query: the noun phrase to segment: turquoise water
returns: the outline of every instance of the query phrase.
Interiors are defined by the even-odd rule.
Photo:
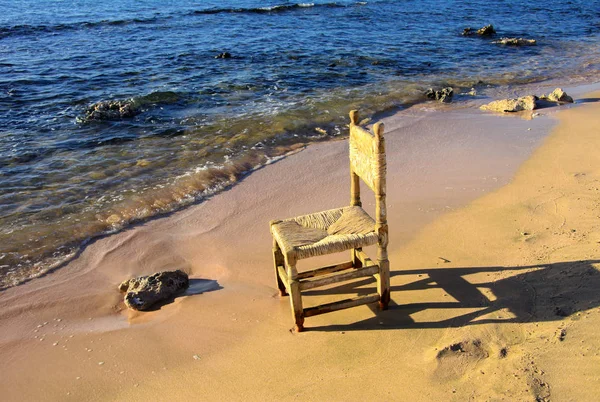
[[[365,115],[426,101],[422,93],[431,85],[453,85],[457,93],[475,87],[480,94],[525,83],[568,77],[570,83],[598,78],[600,63],[600,1],[549,1],[535,5],[501,1],[353,1],[300,3],[276,1],[78,1],[0,0],[0,187],[0,288],[11,286],[43,272],[72,255],[90,238],[194,202],[237,181],[242,175],[304,143],[342,137],[349,109],[359,107]],[[86,107],[97,101],[134,99],[140,113],[131,119],[87,122],[82,120]],[[491,23],[496,27],[497,36],[535,38],[538,46],[509,48],[490,43],[494,38],[462,37],[464,27],[478,28]],[[214,58],[225,51],[231,58]]]

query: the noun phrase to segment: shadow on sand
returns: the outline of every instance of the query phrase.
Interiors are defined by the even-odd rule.
[[[307,325],[308,330],[332,331],[365,330],[383,330],[409,328],[446,328],[489,323],[518,323],[561,320],[575,313],[600,306],[600,271],[594,267],[600,260],[589,260],[528,266],[512,267],[435,268],[392,272],[392,301],[387,311],[379,312],[376,307],[370,306],[374,313],[371,318],[350,324],[314,327]],[[373,279],[369,279],[324,290],[304,292],[305,296],[342,294],[351,296],[375,293]],[[401,292],[430,291],[437,288],[435,300],[416,303],[395,304],[393,299],[406,298],[401,296]],[[431,309],[446,310],[443,317],[451,317],[439,321],[415,320],[411,316]],[[499,318],[498,314],[501,310],[510,312],[511,318]],[[450,301],[439,301],[441,295]],[[468,309],[463,314],[460,309]]]
[[[172,303],[178,298],[180,297],[198,295],[203,293],[208,292],[219,290],[224,288],[216,280],[204,279],[194,279],[190,278],[189,281],[189,287],[184,291],[176,294],[169,298],[155,304],[150,307],[147,311],[159,311],[162,307]]]

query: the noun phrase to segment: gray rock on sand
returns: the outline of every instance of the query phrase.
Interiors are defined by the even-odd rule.
[[[430,99],[434,99],[444,103],[448,103],[452,101],[453,93],[453,88],[451,87],[447,87],[438,91],[431,88],[426,91],[425,96]]]
[[[538,99],[535,95],[530,95],[522,97],[515,99],[507,99],[494,101],[486,105],[481,106],[480,109],[485,110],[499,112],[516,112],[526,110],[533,110],[537,107],[536,103]]]
[[[119,285],[119,290],[125,293],[124,302],[129,308],[142,311],[148,309],[157,302],[167,300],[177,293],[188,288],[189,284],[189,279],[187,274],[179,269],[175,271],[162,271],[149,276],[143,276],[126,280]]]
[[[123,101],[102,101],[92,104],[84,111],[84,116],[79,120],[85,122],[93,121],[116,120],[133,117],[140,112],[136,108],[133,100],[127,100]]]
[[[543,95],[539,98],[550,101],[555,102],[561,102],[572,103],[574,102],[572,97],[568,96],[561,88],[556,88],[553,92],[547,95]]]
[[[531,46],[536,45],[537,41],[533,39],[517,38],[502,38],[493,42],[491,43],[510,46]]]
[[[463,36],[472,36],[476,35],[481,36],[490,36],[495,34],[496,32],[492,24],[484,26],[476,31],[469,27],[464,29],[462,33]]]

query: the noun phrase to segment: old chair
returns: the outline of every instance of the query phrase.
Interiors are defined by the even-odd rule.
[[[296,332],[304,330],[304,319],[311,316],[379,301],[379,308],[383,310],[387,308],[390,298],[389,275],[389,264],[387,252],[388,230],[386,215],[386,158],[382,123],[378,123],[373,126],[373,134],[358,125],[358,111],[352,110],[350,114],[349,154],[350,158],[351,194],[350,206],[282,220],[271,221],[270,227],[273,238],[273,255],[278,288],[282,296],[289,294]],[[303,308],[302,291],[335,283],[373,275],[377,282],[377,294],[363,295],[352,298],[307,308]],[[347,262],[303,272],[298,272],[296,265],[298,260],[328,254],[341,252],[351,249],[351,260]],[[374,221],[361,207],[359,177],[375,194],[376,216]],[[375,264],[361,248],[377,244],[377,264]]]

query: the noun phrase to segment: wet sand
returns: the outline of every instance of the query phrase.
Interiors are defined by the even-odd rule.
[[[600,398],[600,337],[595,329],[600,325],[600,152],[600,93],[593,93],[581,105],[542,109],[534,120],[521,119],[527,115],[495,116],[474,110],[430,111],[417,106],[385,119],[388,157],[388,193],[392,302],[386,313],[366,306],[306,319],[307,333],[293,334],[289,301],[276,295],[268,220],[345,205],[350,200],[346,141],[318,144],[251,174],[235,187],[203,203],[92,242],[74,261],[53,273],[0,293],[0,386],[3,400],[288,400],[373,400],[377,399],[450,400],[592,400]],[[153,312],[136,313],[125,310],[116,286],[125,278],[167,269],[184,269],[193,281],[187,294]],[[360,281],[352,285],[308,292],[307,305],[372,290],[373,282]],[[364,198],[365,209],[373,208],[373,199]]]

